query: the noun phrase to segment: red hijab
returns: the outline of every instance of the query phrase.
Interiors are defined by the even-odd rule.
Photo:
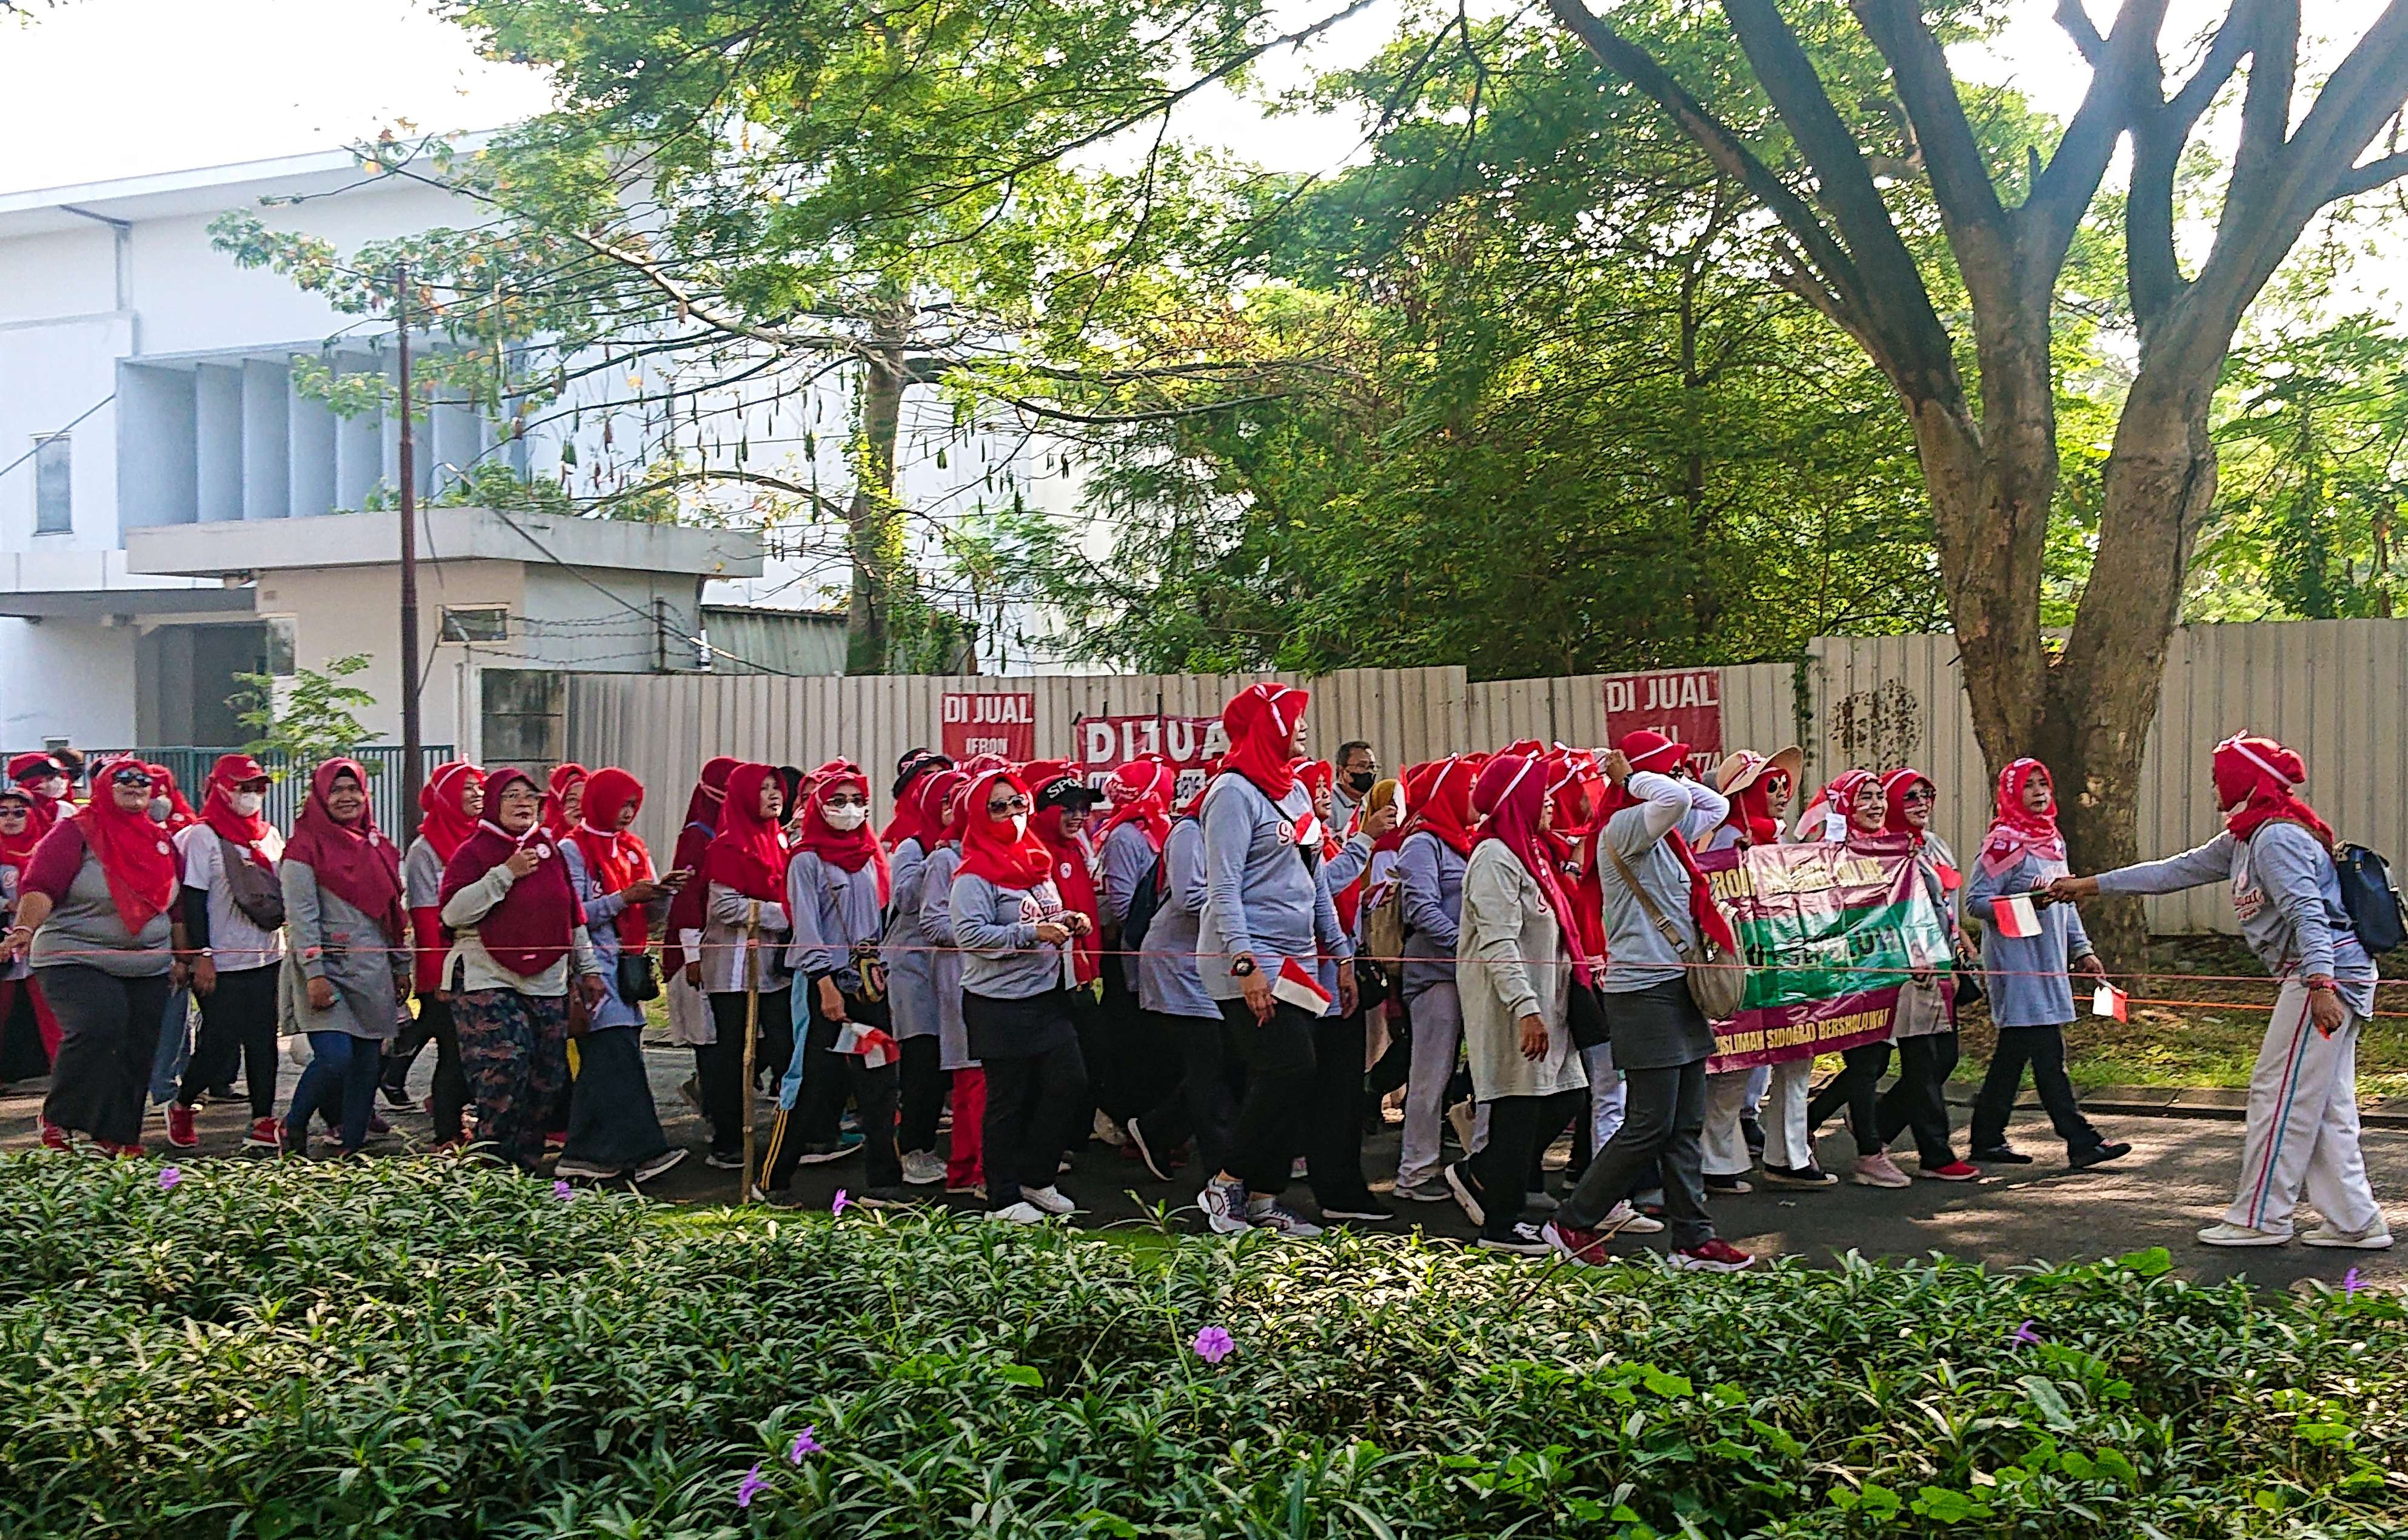
[[[810,852],[840,870],[853,874],[875,863],[878,892],[882,908],[891,894],[891,872],[887,852],[867,821],[852,832],[838,831],[824,820],[826,801],[835,791],[848,786],[861,791],[866,804],[869,790],[865,773],[851,762],[835,759],[814,772],[794,848]]]
[[[29,831],[36,841],[59,820],[63,808],[72,811],[71,798],[52,798],[37,789],[37,782],[54,775],[65,778],[65,769],[48,752],[31,751],[13,756],[7,761],[7,773],[9,780],[24,793],[30,804]]]
[[[1780,824],[1771,813],[1769,794],[1772,777],[1786,775],[1786,771],[1764,768],[1768,762],[1751,749],[1741,751],[1742,765],[1737,777],[1746,781],[1729,793],[1730,808],[1725,820],[1726,826],[1736,828],[1751,846],[1770,846],[1780,844]]]
[[[729,777],[740,762],[729,756],[717,756],[707,761],[701,768],[696,784],[690,794],[684,825],[701,824],[706,832],[715,833]]]
[[[566,839],[573,830],[565,807],[568,792],[589,778],[589,773],[583,765],[565,762],[553,770],[549,778],[549,789],[543,798],[538,824],[558,839]]]
[[[541,858],[535,869],[513,882],[501,900],[474,923],[480,942],[501,966],[523,977],[541,974],[569,952],[575,928],[584,923],[583,913],[569,880],[559,840],[538,820],[523,834],[514,836],[491,819],[483,819],[445,865],[438,893],[438,906],[523,849],[532,849]],[[487,792],[495,810],[508,788],[522,782],[533,789],[533,778],[522,770],[505,768],[488,777]]]
[[[170,802],[170,810],[164,826],[170,835],[201,821],[182,792],[171,769],[164,764],[148,763],[145,767],[150,775],[153,796],[164,796]]]
[[[1885,806],[1885,833],[1907,835],[1918,855],[1929,853],[1928,829],[1916,829],[1908,820],[1905,809],[1906,794],[1918,784],[1936,791],[1936,785],[1927,774],[1911,767],[1902,767],[1885,774],[1881,781]],[[1961,884],[1961,876],[1956,869],[1933,857],[1931,864],[1939,878],[1943,892],[1954,892]]]
[[[116,770],[130,765],[148,773],[150,767],[130,757],[95,763],[93,782],[101,791],[75,820],[84,841],[101,865],[112,901],[128,934],[137,935],[151,920],[166,911],[175,900],[179,866],[165,830],[150,819],[146,806],[128,813],[118,806],[110,778]]]
[[[997,821],[986,810],[995,787],[1001,785],[1026,796],[1026,786],[1008,769],[995,769],[976,777],[963,794],[963,861],[959,873],[978,877],[1002,889],[1025,890],[1049,877],[1055,863],[1053,851],[1034,831],[1032,819],[1015,827],[1012,820]]]
[[[231,753],[219,757],[207,778],[201,819],[224,840],[242,848],[260,867],[272,872],[275,866],[262,848],[272,827],[261,814],[242,815],[235,809],[232,800],[242,784],[266,778],[266,772],[251,754]]]
[[[1245,688],[1228,702],[1220,717],[1230,746],[1224,758],[1224,769],[1240,774],[1275,803],[1284,797],[1296,782],[1295,735],[1310,700],[1309,692],[1267,680]]]
[[[1169,806],[1176,790],[1176,772],[1161,756],[1142,756],[1116,767],[1104,789],[1112,809],[1096,834],[1098,846],[1121,824],[1138,824],[1153,848],[1159,854],[1170,828]]]
[[[1978,868],[1987,877],[2018,864],[2028,853],[2044,863],[2064,863],[2067,850],[2057,825],[2052,778],[2042,763],[2028,757],[2015,759],[2001,770],[1997,782],[1993,820],[1977,857]],[[2024,804],[2026,787],[2035,776],[2052,788],[2050,806],[2045,811],[2032,812]]]
[[[705,880],[717,882],[752,899],[783,905],[785,898],[784,874],[787,858],[780,820],[763,817],[758,810],[761,788],[778,782],[777,768],[763,763],[739,763],[728,776],[717,832],[704,856]]]
[[[1539,885],[1557,920],[1563,947],[1573,964],[1575,977],[1584,984],[1591,982],[1591,966],[1578,913],[1563,887],[1556,868],[1557,853],[1539,821],[1550,793],[1546,770],[1539,760],[1521,754],[1499,754],[1482,767],[1471,794],[1471,807],[1483,816],[1480,842],[1500,842]]]
[[[27,807],[26,827],[22,835],[0,835],[0,864],[22,869],[50,826],[38,805],[41,799],[35,793],[22,787],[9,785],[0,788],[0,800],[17,800]]]
[[[634,882],[652,877],[655,872],[646,846],[631,828],[621,830],[619,820],[626,807],[640,807],[644,793],[640,782],[627,771],[614,766],[595,771],[586,781],[580,822],[569,837],[579,849],[601,893],[619,892]],[[629,905],[617,916],[616,928],[623,948],[641,950],[650,937],[642,905]]]
[[[929,833],[925,844],[930,853],[942,845],[951,843],[958,848],[964,833],[965,811],[960,793],[968,788],[972,777],[957,769],[946,768],[918,778],[910,792],[919,805],[919,814]]]
[[[907,839],[919,838],[924,851],[935,847],[942,823],[928,823],[917,791],[928,775],[952,767],[948,757],[921,748],[909,751],[898,763],[897,778],[893,789],[894,810],[890,821],[878,836],[886,850],[893,852]]]
[[[478,827],[478,819],[465,812],[464,800],[468,790],[487,784],[482,769],[463,760],[442,763],[422,788],[419,800],[423,817],[418,830],[440,863],[446,863]]]
[[[1065,909],[1085,914],[1091,929],[1073,942],[1077,981],[1082,985],[1100,976],[1102,915],[1084,841],[1063,829],[1064,807],[1039,806],[1031,815],[1028,827],[1046,848],[1052,859],[1050,873]]]
[[[1877,782],[1875,773],[1856,768],[1843,774],[1826,787],[1822,799],[1826,807],[1826,818],[1835,813],[1846,822],[1848,839],[1869,833],[1857,827],[1855,811],[1856,801],[1865,784]]]
[[[364,805],[355,822],[339,823],[326,807],[326,798],[338,776],[349,773],[366,794],[371,784],[365,768],[356,760],[338,758],[321,763],[312,773],[310,789],[284,849],[283,860],[309,865],[321,889],[332,891],[380,923],[389,942],[400,943],[405,933],[399,851],[375,824],[372,800]]]
[[[1423,767],[1426,779],[1421,786],[1408,784],[1406,791],[1412,812],[1408,834],[1426,831],[1461,855],[1468,857],[1475,843],[1471,792],[1484,760],[1484,755],[1456,755]]]
[[[2232,735],[2215,748],[2213,760],[2213,775],[2220,806],[2226,809],[2227,827],[2236,839],[2245,842],[2266,822],[2277,820],[2295,822],[2312,834],[2329,854],[2335,843],[2335,833],[2295,791],[2305,780],[2304,760],[2297,752],[2273,740],[2245,734]]]

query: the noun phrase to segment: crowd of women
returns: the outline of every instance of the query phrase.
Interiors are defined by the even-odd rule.
[[[19,755],[0,793],[0,892],[14,912],[0,955],[0,1074],[52,1060],[43,1142],[135,1154],[187,988],[201,1017],[182,1074],[157,1087],[171,1147],[194,1143],[194,1107],[243,1067],[255,1147],[300,1152],[316,1119],[340,1153],[359,1150],[430,1043],[435,1141],[569,1178],[652,1180],[686,1154],[663,1135],[639,1043],[647,1002],[664,996],[670,1038],[694,1055],[685,1091],[710,1128],[707,1160],[776,1193],[802,1164],[860,1160],[861,1204],[885,1207],[976,1193],[994,1219],[1031,1222],[1078,1210],[1059,1182],[1076,1148],[1100,1137],[1165,1184],[1186,1173],[1211,1230],[1310,1237],[1323,1222],[1393,1218],[1363,1163],[1379,1101],[1402,1101],[1396,1201],[1459,1205],[1490,1249],[1600,1262],[1616,1234],[1661,1234],[1676,1266],[1731,1271],[1753,1260],[1717,1234],[1709,1204],[1756,1184],[1810,1192],[1843,1179],[1817,1163],[1815,1130],[1838,1115],[1856,1151],[1845,1178],[1873,1189],[1912,1185],[1890,1150],[1911,1139],[1917,1176],[1960,1183],[2033,1158],[2007,1142],[2026,1071],[2074,1169],[2127,1155],[2083,1117],[2064,1069],[2075,977],[2104,974],[2076,904],[2229,880],[2243,936],[2281,983],[2252,1093],[2238,1197],[2200,1239],[2228,1247],[2286,1243],[2302,1192],[2321,1216],[2307,1244],[2373,1248],[2391,1241],[2358,1148],[2353,1045],[2373,1006],[2374,968],[2340,900],[2329,830],[2302,798],[2300,756],[2264,738],[2233,737],[2214,757],[2226,830],[2192,852],[2085,878],[2070,875],[2047,768],[2020,759],[2000,776],[1993,819],[1968,869],[1931,828],[1935,786],[1914,768],[1844,773],[1787,816],[1802,791],[1799,751],[1734,753],[1700,776],[1686,745],[1643,731],[1596,752],[1527,743],[1380,772],[1368,743],[1309,759],[1303,690],[1264,682],[1228,702],[1226,751],[1183,795],[1167,761],[1138,758],[1094,790],[1067,764],[905,755],[879,833],[867,774],[843,760],[809,770],[713,758],[702,767],[665,872],[631,830],[645,792],[625,771],[439,769],[406,852],[376,826],[359,763],[318,764],[289,838],[261,819],[266,772],[242,754],[219,760],[195,814],[160,766],[105,760],[80,806],[55,761]],[[1697,858],[1727,848],[1818,840],[1912,861],[1950,954],[1906,977],[1883,1040],[1850,1048],[1818,1092],[1810,1059],[1713,1074],[1713,1020],[1730,1014],[1746,961]],[[1960,1153],[1942,1089],[1956,1066],[1959,1004],[1985,993],[1998,1041]],[[307,1067],[277,1115],[278,1045],[307,1043]],[[1547,1192],[1541,1157],[1569,1129],[1575,1152],[1564,1191]],[[750,1156],[756,1094],[774,1086],[777,1108],[756,1169]]]

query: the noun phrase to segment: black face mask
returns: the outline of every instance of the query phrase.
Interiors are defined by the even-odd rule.
[[[1377,781],[1376,772],[1368,771],[1351,772],[1346,778],[1350,789],[1358,794],[1367,793],[1374,787]]]

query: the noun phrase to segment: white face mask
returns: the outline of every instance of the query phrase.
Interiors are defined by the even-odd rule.
[[[248,791],[238,791],[231,799],[233,809],[240,816],[247,818],[258,816],[264,805],[264,797],[262,793]]]
[[[50,777],[39,782],[39,790],[45,796],[54,799],[64,798],[68,794],[69,783],[64,777]]]
[[[823,808],[823,816],[830,827],[836,831],[848,833],[859,829],[867,820],[868,811],[866,806],[849,805],[830,805]]]
[[[163,795],[151,797],[148,806],[148,813],[150,820],[155,822],[164,824],[169,818],[173,810],[172,804],[168,798]]]
[[[1027,832],[1028,819],[1025,814],[1012,816],[1013,837],[1016,842],[1025,838]]]

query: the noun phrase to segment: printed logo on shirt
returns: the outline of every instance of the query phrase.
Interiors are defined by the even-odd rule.
[[[1297,836],[1297,825],[1291,820],[1283,820],[1277,824],[1276,834],[1281,844],[1294,844]]]
[[[1025,892],[1020,902],[1020,918],[1023,922],[1034,923],[1044,920],[1045,910],[1033,892]]]
[[[2265,906],[2266,899],[2263,888],[2255,878],[2254,866],[2247,848],[2243,846],[2236,862],[2231,881],[2231,897],[2236,915],[2243,923],[2257,917]]]

